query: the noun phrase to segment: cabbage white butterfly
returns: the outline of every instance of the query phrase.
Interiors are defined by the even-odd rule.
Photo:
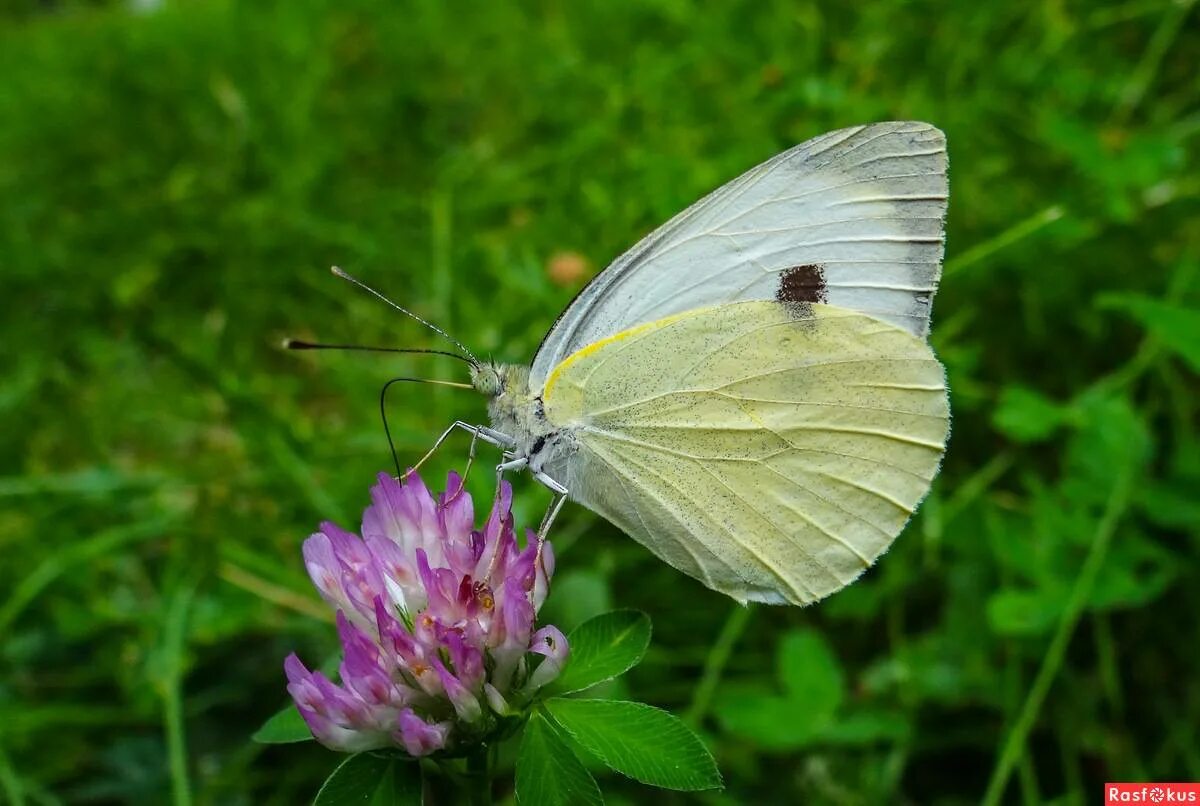
[[[646,237],[592,280],[555,322],[528,367],[480,362],[470,356],[472,386],[487,396],[491,428],[456,422],[438,444],[457,426],[508,451],[503,470],[525,467],[559,495],[541,534],[567,495],[612,522],[669,564],[739,601],[803,604],[816,601],[852,582],[889,547],[929,489],[944,452],[950,423],[944,371],[926,341],[931,305],[940,274],[948,193],[944,135],[925,122],[888,122],[833,131],[785,151],[707,196]]]

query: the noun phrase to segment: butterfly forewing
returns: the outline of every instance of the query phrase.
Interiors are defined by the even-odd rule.
[[[836,131],[803,143],[744,174],[690,207],[637,244],[586,287],[549,332],[533,362],[531,379],[536,389],[555,366],[571,354],[612,334],[683,311],[729,302],[758,299],[826,303],[870,314],[919,336],[926,335],[932,300],[940,274],[947,193],[945,138],[937,128],[920,122],[886,122]]]

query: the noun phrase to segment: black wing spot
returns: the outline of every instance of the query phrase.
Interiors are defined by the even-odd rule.
[[[783,271],[775,298],[782,303],[823,303],[827,301],[827,289],[823,267],[813,264],[789,267]]]

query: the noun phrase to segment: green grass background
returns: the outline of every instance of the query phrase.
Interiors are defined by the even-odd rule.
[[[649,658],[616,691],[688,715],[717,755],[728,785],[723,794],[666,797],[609,774],[601,780],[613,803],[1097,803],[1104,780],[1199,780],[1200,444],[1196,435],[1200,329],[1200,19],[1192,0],[1001,2],[540,2],[527,4],[362,0],[133,4],[8,0],[0,15],[0,800],[16,803],[292,804],[308,799],[337,759],[313,744],[263,749],[247,736],[285,701],[281,660],[292,649],[316,663],[334,650],[333,633],[304,574],[299,545],[323,517],[355,526],[374,473],[390,465],[376,410],[379,384],[397,374],[459,379],[460,367],[423,358],[285,354],[276,347],[283,335],[437,348],[431,335],[327,274],[336,262],[446,327],[482,355],[522,362],[579,284],[555,285],[546,264],[562,250],[582,254],[595,270],[690,201],[776,152],[829,129],[879,119],[924,118],[948,132],[952,186],[945,279],[936,301],[933,343],[948,366],[955,426],[942,474],[916,520],[864,580],[815,608],[742,610],[664,566],[604,523],[571,506],[556,537],[560,570],[546,615],[565,628],[611,605],[646,609],[657,629]],[[452,418],[482,418],[482,400],[448,388],[406,387],[391,399],[399,450],[412,462]],[[524,482],[518,518],[533,523],[547,500]],[[431,465],[438,474],[464,457],[460,442]]]

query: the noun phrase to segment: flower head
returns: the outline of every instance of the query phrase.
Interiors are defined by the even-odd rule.
[[[552,625],[536,629],[536,614],[545,598],[554,566],[552,548],[527,530],[525,548],[519,548],[513,526],[510,485],[503,483],[484,527],[475,531],[473,503],[456,474],[450,473],[446,492],[435,499],[415,473],[403,484],[385,473],[371,490],[372,503],[363,514],[361,538],[327,522],[304,543],[303,552],[306,569],[323,598],[337,610],[337,626],[343,654],[338,683],[307,669],[293,653],[285,662],[289,691],[315,738],[332,749],[351,752],[396,745],[416,757],[486,738],[500,718],[521,712],[539,688],[557,677],[570,651],[564,635]]]

